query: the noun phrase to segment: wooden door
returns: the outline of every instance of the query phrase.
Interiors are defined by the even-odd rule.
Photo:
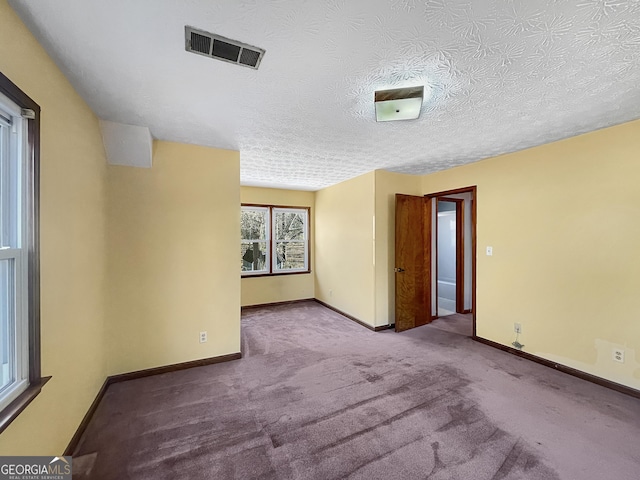
[[[431,216],[432,200],[428,198],[396,194],[395,247],[395,277],[396,281],[395,306],[395,328],[397,332],[402,331],[429,323],[432,319],[431,312]]]

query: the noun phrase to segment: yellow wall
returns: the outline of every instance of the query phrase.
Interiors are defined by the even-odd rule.
[[[394,271],[395,263],[395,194],[399,193],[411,195],[421,195],[421,177],[378,170],[375,174],[375,225],[376,229],[375,242],[376,261],[375,276],[375,326],[381,326],[395,323],[395,275]]]
[[[315,192],[251,187],[241,187],[241,199],[242,203],[303,207],[310,207],[310,236],[309,240],[310,256],[310,267],[311,273],[303,274],[282,275],[269,277],[246,277],[241,279],[241,306],[256,305],[312,298],[314,298],[314,271],[315,253],[314,249],[315,197]]]
[[[316,298],[375,327],[374,230],[374,206],[375,172],[371,172],[316,192],[316,224],[315,228],[316,262],[316,283],[315,290]]]
[[[238,251],[240,222],[239,152],[165,142],[155,142],[153,164],[151,169],[116,166],[108,166],[108,249],[109,255],[108,278],[109,296],[108,319],[108,373],[112,374],[240,352],[240,280],[237,257],[229,253]],[[208,331],[208,343],[199,344],[199,331]]]
[[[478,246],[477,271],[477,327],[479,336],[507,345],[514,341],[513,322],[522,323],[521,341],[529,353],[635,388],[640,388],[640,323],[637,317],[637,300],[640,289],[640,222],[640,189],[637,182],[640,177],[640,120],[546,145],[441,172],[423,177],[423,192],[428,193],[477,184],[477,224]],[[612,347],[625,348],[626,362],[622,364],[612,361]],[[486,246],[493,246],[493,257],[485,256]]]
[[[42,374],[54,376],[38,396],[0,436],[0,455],[50,455],[62,453],[105,379],[104,340],[105,257],[106,161],[97,119],[4,0],[0,0],[0,70],[42,107],[41,126],[41,294]]]
[[[395,230],[395,193],[421,195],[422,177],[378,170],[316,192],[316,249],[317,253],[316,286],[316,297],[342,311],[349,314],[374,327],[387,325],[395,321],[395,278],[394,274]]]

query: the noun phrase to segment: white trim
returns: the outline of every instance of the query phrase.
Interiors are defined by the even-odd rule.
[[[241,206],[241,213],[245,211],[250,211],[263,212],[265,217],[265,229],[264,233],[265,237],[261,239],[247,239],[241,238],[240,243],[241,245],[245,243],[249,244],[258,243],[265,243],[265,267],[261,270],[241,270],[241,274],[243,277],[268,274],[270,273],[271,259],[270,250],[271,246],[270,237],[271,226],[270,221],[270,210],[268,207],[254,206]]]
[[[21,249],[6,247],[2,247],[4,248],[0,248],[0,260],[10,259],[14,259],[21,255],[22,251]]]
[[[12,191],[10,161],[11,153],[10,149],[11,143],[11,125],[0,118],[0,247],[9,247],[12,243],[11,238],[8,237],[10,228],[9,227],[10,219],[7,217],[6,206],[10,204]],[[0,109],[0,114],[5,114],[4,110]]]
[[[0,92],[0,110],[4,110],[8,113],[13,117],[21,117],[21,108],[7,97]]]
[[[27,389],[29,383],[28,378],[15,382],[8,388],[0,394],[0,410],[4,409],[8,405],[20,395],[23,391]]]
[[[266,244],[268,254],[265,259],[265,269],[257,271],[245,271],[241,270],[241,276],[245,277],[265,275],[280,275],[294,273],[304,273],[310,271],[310,245],[309,234],[310,210],[306,207],[281,207],[266,205],[241,205],[241,212],[248,211],[260,211],[266,213],[265,224],[268,234],[268,239],[247,239],[241,238],[240,244],[259,242]],[[299,240],[277,240],[276,236],[277,230],[277,225],[275,221],[275,216],[279,213],[289,213],[302,214],[303,218],[303,238]],[[277,246],[283,243],[304,243],[304,266],[301,268],[278,268],[277,257]]]
[[[9,373],[13,380],[0,392],[0,411],[27,389],[29,382],[29,336],[28,305],[28,260],[27,241],[29,237],[27,216],[28,210],[28,174],[27,121],[21,117],[21,109],[4,95],[0,94],[0,106],[3,116],[11,116],[11,123],[0,120],[3,147],[0,153],[1,190],[0,213],[3,234],[0,240],[0,261],[7,261],[12,267],[5,290],[0,292],[0,296],[7,296],[6,308],[9,336],[6,352],[8,356]]]
[[[272,253],[272,258],[277,259],[277,245],[283,243],[304,243],[304,266],[301,268],[278,268],[277,261],[274,261],[274,267],[272,271],[274,274],[304,272],[309,270],[309,215],[309,210],[305,208],[285,207],[272,207],[272,214],[274,217],[279,213],[288,213],[303,214],[303,240],[278,240],[276,237],[276,224],[275,220],[272,233],[273,238]]]

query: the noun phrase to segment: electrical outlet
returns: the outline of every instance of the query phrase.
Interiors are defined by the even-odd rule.
[[[201,331],[199,335],[199,341],[200,343],[204,343],[207,342],[207,331]]]
[[[614,348],[612,354],[613,360],[620,363],[624,363],[624,350],[618,348]]]
[[[522,333],[522,327],[520,323],[514,323],[514,332],[518,334]]]
[[[493,254],[493,250],[492,246],[487,246],[486,249],[486,255],[488,256],[492,256]]]

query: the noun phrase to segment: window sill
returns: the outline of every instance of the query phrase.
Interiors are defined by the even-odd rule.
[[[311,274],[311,269],[306,271],[284,272],[272,273],[250,274],[241,274],[241,279],[252,278],[268,277],[279,276],[299,275],[302,274]]]
[[[6,408],[0,412],[0,432],[1,434],[35,398],[40,393],[42,388],[51,378],[51,376],[47,377],[42,377],[40,380],[33,383],[11,403]]]

